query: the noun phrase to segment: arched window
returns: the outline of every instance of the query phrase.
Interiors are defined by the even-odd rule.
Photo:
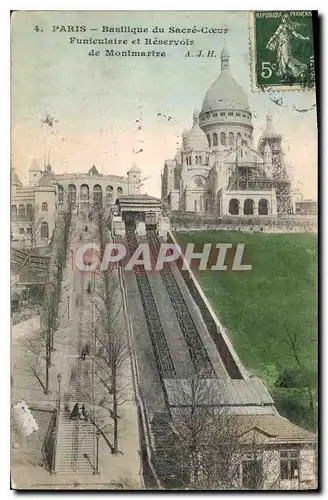
[[[64,194],[64,190],[62,185],[58,185],[58,202],[63,202]]]
[[[19,204],[18,214],[21,216],[25,216],[25,206],[21,204],[20,206]]]
[[[194,211],[197,212],[198,206],[197,200],[195,200],[194,203]]]
[[[205,165],[208,166],[209,164],[209,157],[206,157],[205,160]]]
[[[42,212],[44,212],[48,211],[48,206],[46,202],[43,202],[42,205]]]
[[[47,238],[48,240],[49,236],[49,232],[48,223],[46,222],[42,222],[41,227],[41,238]]]
[[[100,185],[98,184],[96,184],[93,188],[93,200],[95,204],[101,204],[102,202],[102,189]]]
[[[114,192],[113,186],[109,185],[106,188],[106,202],[111,202],[113,198],[113,190]]]
[[[230,132],[228,137],[229,145],[233,145],[234,143],[234,136],[233,132]]]
[[[208,142],[210,148],[211,146],[211,140],[210,135],[207,135],[207,138]]]
[[[218,137],[216,133],[214,133],[213,136],[213,146],[218,146]]]
[[[15,216],[17,215],[17,207],[16,205],[12,205],[11,208],[11,214]]]
[[[198,158],[197,154],[195,158],[196,162],[196,165],[198,165]]]
[[[268,201],[266,199],[262,199],[259,201],[258,210],[258,214],[261,215],[268,215]]]
[[[30,204],[28,204],[26,208],[27,214],[28,216],[32,217],[34,213],[33,206]]]
[[[238,199],[231,199],[229,202],[229,214],[232,215],[239,215],[239,206],[240,204]]]
[[[253,215],[254,211],[254,201],[251,199],[246,199],[244,203],[244,215]]]
[[[237,145],[240,145],[241,143],[241,134],[238,132],[236,135],[236,141]]]
[[[123,191],[122,187],[118,187],[117,190],[117,194],[118,196],[122,196],[123,195]]]
[[[89,186],[86,184],[82,184],[80,188],[80,200],[83,201],[89,201],[89,197],[90,193],[89,190]]]
[[[189,157],[189,165],[193,164],[192,163],[192,159],[190,155]]]
[[[76,201],[76,186],[73,184],[69,184],[68,189],[68,198],[70,202],[75,203]]]
[[[221,145],[226,145],[226,134],[223,132],[221,132],[220,137],[220,141]]]

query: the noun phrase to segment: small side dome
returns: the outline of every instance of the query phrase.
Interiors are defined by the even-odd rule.
[[[185,151],[197,150],[198,151],[203,151],[208,149],[208,141],[205,133],[199,126],[199,115],[197,110],[195,110],[193,116],[193,125],[191,129],[187,132],[183,134],[183,147]]]

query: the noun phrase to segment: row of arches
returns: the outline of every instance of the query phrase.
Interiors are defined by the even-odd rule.
[[[103,189],[100,184],[95,184],[92,190],[93,196],[93,201],[96,203],[102,203],[103,199]],[[84,202],[89,202],[90,198],[90,188],[88,184],[82,184],[80,188],[79,199]],[[105,189],[105,196],[106,202],[110,202],[115,199],[114,186],[108,185]],[[77,187],[73,184],[68,184],[68,194],[70,201],[75,202],[77,198]],[[59,203],[64,201],[64,189],[62,185],[58,185],[58,199]],[[117,191],[117,197],[122,196],[123,194],[123,188],[118,186]]]
[[[42,222],[40,228],[40,237],[43,239],[48,239],[49,237],[49,227],[47,222]],[[23,235],[24,233],[25,235],[25,229],[24,227],[20,227],[18,230],[19,234]],[[26,233],[27,235],[32,234],[32,229],[31,227],[27,227],[26,229]]]
[[[245,118],[251,119],[252,116],[251,113],[246,112],[242,112],[238,111],[235,112],[231,110],[229,111],[222,111],[218,113],[219,112],[211,112],[213,113],[208,112],[203,116],[202,116],[201,120],[204,120],[212,117],[216,117],[220,116],[220,117],[224,116],[228,116],[230,117],[232,116],[241,117],[241,116]]]
[[[255,202],[251,199],[245,199],[243,206],[243,215],[254,215]],[[229,215],[240,215],[240,201],[237,199],[231,199],[229,202]],[[268,200],[264,199],[260,199],[258,205],[258,215],[268,215]]]
[[[32,216],[34,213],[34,209],[32,205],[30,204],[26,204],[28,205],[21,204],[17,207],[18,206],[14,204],[12,205],[11,206],[11,214],[14,216],[18,215],[21,216]],[[41,211],[43,212],[47,212],[48,210],[48,206],[47,202],[43,202],[41,205]]]
[[[193,158],[195,158],[195,164],[198,165],[202,165],[203,161],[202,157],[201,155],[197,155]],[[186,165],[188,166],[192,165],[192,156],[190,155],[188,156],[186,156]],[[209,157],[206,156],[205,159],[205,163],[204,163],[207,167],[209,164]]]
[[[225,132],[221,132],[219,137],[217,133],[213,133],[213,135],[208,134],[207,137],[209,145],[209,147],[213,147],[218,146],[220,141],[220,145],[224,146],[229,145],[233,145],[241,142],[241,133],[234,134],[233,132],[229,132],[227,135]]]

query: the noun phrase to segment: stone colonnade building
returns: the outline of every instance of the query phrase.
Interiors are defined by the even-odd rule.
[[[84,210],[88,211],[94,207],[101,205],[107,207],[114,206],[117,199],[121,196],[139,193],[142,181],[140,168],[133,164],[126,176],[121,176],[101,174],[94,165],[87,173],[72,173],[56,174],[48,164],[42,171],[36,160],[33,160],[29,173],[29,186],[24,186],[13,169],[12,172],[12,199],[11,204],[12,240],[21,242],[22,246],[31,247],[46,245],[51,239],[55,227],[57,211],[63,210],[68,197],[72,203],[73,210]]]

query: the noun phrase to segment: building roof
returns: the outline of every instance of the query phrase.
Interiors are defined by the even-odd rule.
[[[221,73],[217,80],[211,85],[207,92],[203,101],[202,112],[206,112],[221,109],[234,109],[236,108],[249,110],[248,97],[243,89],[231,75],[229,67],[229,53],[227,47],[223,47],[221,54]]]
[[[141,170],[134,161],[132,165],[132,166],[128,172],[129,173],[140,173],[141,171]]]
[[[53,185],[53,181],[55,177],[55,175],[53,171],[52,170],[50,165],[49,164],[46,168],[46,169],[42,174],[41,178],[39,179],[38,186],[45,187],[52,187]]]
[[[234,163],[234,164],[238,163],[238,165],[249,164],[253,166],[254,164],[263,163],[263,157],[254,149],[248,146],[241,145],[231,151],[225,155],[225,162],[228,163]]]
[[[99,175],[99,173],[95,165],[94,165],[89,169],[88,174],[89,175]]]
[[[247,434],[251,440],[251,434],[257,433],[261,434],[265,443],[284,442],[292,443],[303,442],[316,442],[316,435],[313,433],[304,429],[285,418],[279,415],[244,415],[235,417],[239,428],[245,437],[245,441],[247,441]]]
[[[20,187],[22,186],[22,183],[19,178],[18,175],[13,167],[11,169],[11,182],[13,186]]]
[[[194,150],[201,151],[208,149],[209,144],[205,133],[199,126],[199,113],[195,110],[193,117],[193,126],[188,132],[184,132],[183,137],[183,150],[188,151]]]
[[[197,401],[192,403],[201,406],[255,406],[274,405],[273,400],[261,381],[256,377],[245,380],[243,379],[220,379],[210,380],[204,379],[197,382],[197,390],[198,392]],[[190,380],[186,379],[174,380],[176,379],[165,379],[164,383],[167,394],[168,402],[170,406],[189,406],[191,402],[192,385]]]
[[[266,127],[262,136],[264,138],[273,138],[277,137],[279,138],[282,136],[276,132],[273,125],[273,118],[271,114],[267,114],[266,119]]]
[[[224,410],[218,410],[215,421],[217,425],[221,418],[226,427],[228,433],[233,433],[234,437],[238,440],[240,444],[246,445],[271,445],[286,444],[290,445],[305,444],[315,444],[317,439],[315,434],[302,428],[276,413],[267,414],[258,412],[258,414],[244,414],[232,415]],[[173,423],[184,421],[190,417],[190,409],[182,408],[171,409],[171,414]],[[216,413],[211,413],[209,417],[209,421],[206,427],[210,437],[211,422]],[[200,413],[201,418],[206,417],[206,413]],[[197,416],[197,409],[195,413]]]
[[[162,205],[161,200],[146,194],[133,194],[129,195],[124,195],[117,198],[117,203],[122,211],[147,211],[148,209],[151,211],[155,210],[156,211],[160,211]]]
[[[119,202],[126,203],[132,203],[136,202],[137,203],[152,202],[156,202],[161,203],[161,200],[147,194],[131,194],[129,195],[123,195],[118,198]]]

